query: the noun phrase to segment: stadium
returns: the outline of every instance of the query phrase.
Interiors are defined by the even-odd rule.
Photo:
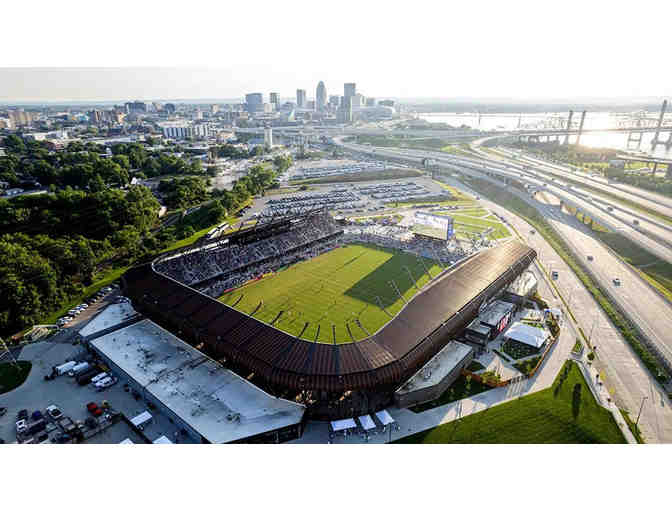
[[[135,308],[271,394],[306,404],[310,418],[331,419],[373,412],[390,405],[395,390],[411,377],[468,325],[484,304],[502,292],[524,272],[536,256],[534,250],[514,240],[469,254],[447,250],[445,241],[416,237],[396,237],[342,227],[323,209],[277,218],[160,256],[151,263],[130,269],[122,278],[125,294],[131,298]]]

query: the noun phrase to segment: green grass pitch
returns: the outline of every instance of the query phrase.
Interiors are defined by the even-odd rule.
[[[254,317],[289,333],[309,341],[345,343],[363,339],[377,331],[405,305],[389,282],[393,279],[399,291],[408,302],[418,291],[415,286],[421,288],[429,282],[428,272],[434,278],[443,269],[433,261],[405,253],[369,245],[356,244],[337,248],[310,260],[300,262],[272,276],[245,286],[220,297],[221,301],[249,314],[254,312]],[[379,306],[379,299],[385,310]]]

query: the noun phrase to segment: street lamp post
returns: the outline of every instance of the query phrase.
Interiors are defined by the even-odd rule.
[[[645,400],[649,399],[648,398],[648,396],[643,396],[638,415],[637,419],[635,423],[635,426],[638,426],[638,424],[641,414]]]

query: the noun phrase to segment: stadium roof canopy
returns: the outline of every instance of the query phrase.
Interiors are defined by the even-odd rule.
[[[193,343],[204,343],[214,358],[223,358],[245,368],[275,387],[308,390],[342,391],[396,386],[410,377],[443,347],[477,315],[480,306],[516,279],[530,264],[537,255],[534,250],[517,241],[510,241],[494,248],[482,251],[458,264],[426,286],[389,322],[375,334],[359,342],[333,345],[299,339],[205,295],[154,270],[151,264],[131,268],[122,278],[126,293],[133,301],[134,307]]]

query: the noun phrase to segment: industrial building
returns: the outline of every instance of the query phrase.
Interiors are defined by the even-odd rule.
[[[300,437],[305,409],[303,405],[272,396],[179,339],[150,320],[144,319],[88,341],[88,345],[103,361],[150,405],[166,416],[194,441],[204,443],[259,442],[282,442]]]

